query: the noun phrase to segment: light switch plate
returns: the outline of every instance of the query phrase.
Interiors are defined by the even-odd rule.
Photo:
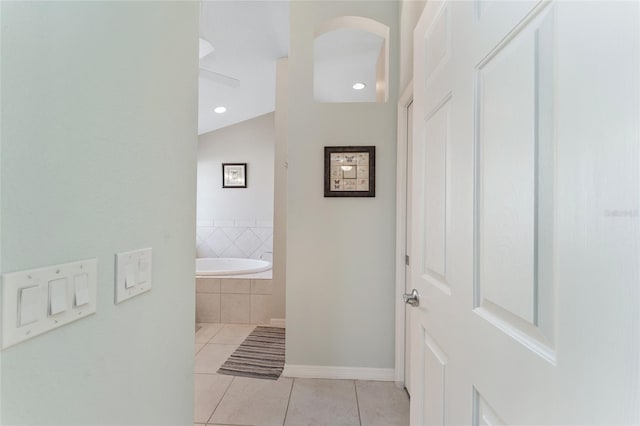
[[[150,290],[152,285],[152,248],[140,249],[116,254],[115,281],[115,305]]]
[[[2,274],[2,348],[4,349],[53,329],[96,313],[97,279],[97,259],[89,259],[80,261],[23,271]],[[79,275],[86,276],[86,296],[87,302],[82,306],[75,306],[74,301],[74,278]]]

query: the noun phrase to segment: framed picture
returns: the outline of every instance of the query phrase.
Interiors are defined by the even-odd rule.
[[[222,163],[223,183],[222,188],[247,188],[247,163]]]
[[[340,147],[325,147],[324,160],[325,169],[324,178],[324,197],[375,197],[375,146],[344,146]]]

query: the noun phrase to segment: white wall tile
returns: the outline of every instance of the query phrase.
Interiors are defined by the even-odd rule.
[[[220,220],[216,219],[215,221],[214,219],[214,226],[217,227],[231,227],[235,226],[235,221],[233,220]]]
[[[246,257],[244,253],[244,252],[234,245],[230,245],[219,257],[228,258],[242,258]]]
[[[235,226],[238,227],[256,227],[256,220],[236,220],[235,222]]]
[[[214,225],[214,221],[212,220],[197,220],[196,222],[196,226],[199,227],[213,227]]]
[[[267,241],[268,239],[272,237],[273,233],[273,228],[271,227],[255,227],[257,228],[252,228],[253,233],[263,242]]]
[[[249,228],[243,227],[225,227],[220,229],[228,236],[230,240],[234,241],[244,232]]]
[[[272,246],[266,244],[262,244],[261,246],[250,255],[250,258],[255,259],[259,259],[266,260],[270,262],[272,261],[273,257],[273,255],[272,250],[273,250]]]
[[[214,250],[205,243],[196,246],[196,254],[198,258],[213,258],[218,257]]]
[[[221,254],[231,246],[233,245],[233,241],[218,227],[214,232],[205,242],[219,255]]]
[[[255,227],[243,226],[258,223],[254,220],[245,221],[215,220],[216,227],[198,227],[196,231],[196,253],[198,257],[215,257],[249,258],[260,259],[264,252],[273,252],[273,228],[264,226]],[[265,225],[269,221],[261,221],[260,224]],[[272,256],[269,255],[265,260],[271,260]]]
[[[213,227],[206,226],[202,227],[197,227],[196,230],[196,236],[204,241],[205,241],[212,235],[215,230],[215,228]]]
[[[251,255],[256,249],[262,245],[262,242],[255,234],[251,229],[247,229],[234,241],[234,245],[240,249],[247,257]]]

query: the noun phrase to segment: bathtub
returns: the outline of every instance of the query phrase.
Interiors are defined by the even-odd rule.
[[[198,258],[196,261],[196,277],[238,275],[249,274],[266,271],[270,270],[272,266],[270,262],[264,260],[258,259],[230,258]]]
[[[198,258],[196,262],[196,322],[203,323],[269,324],[271,319],[272,278],[271,273],[271,263],[267,261],[258,259],[222,258]]]

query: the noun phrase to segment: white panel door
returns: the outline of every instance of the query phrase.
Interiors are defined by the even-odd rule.
[[[411,228],[411,215],[412,211],[411,206],[411,187],[411,167],[413,130],[413,102],[406,108],[407,114],[407,131],[406,150],[407,154],[406,201],[406,214],[405,257],[406,262],[405,267],[405,292],[410,293],[412,289],[410,261],[411,255],[411,239],[412,235]],[[404,359],[404,382],[407,392],[411,395],[411,332],[410,334],[411,327],[410,310],[405,309],[405,324],[404,328],[405,332]]]
[[[411,284],[419,293],[419,306],[410,309],[411,424],[640,424],[640,28],[640,2],[476,1],[428,1],[414,34],[414,103],[412,177],[412,247]]]

